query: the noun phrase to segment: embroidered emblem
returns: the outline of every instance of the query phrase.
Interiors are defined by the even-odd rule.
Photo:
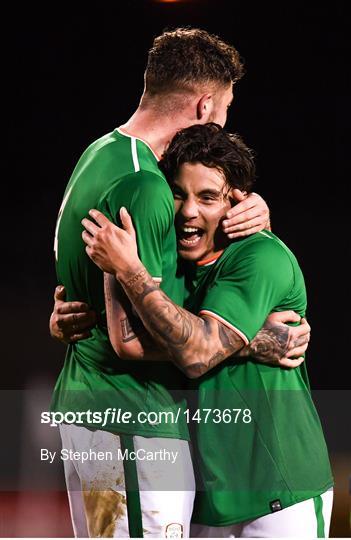
[[[183,525],[178,523],[171,523],[166,526],[165,535],[166,538],[183,538]]]

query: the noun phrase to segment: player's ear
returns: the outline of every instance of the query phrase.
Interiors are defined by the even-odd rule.
[[[214,104],[213,103],[213,96],[211,93],[207,93],[200,96],[197,102],[196,107],[196,117],[199,122],[203,124],[209,122],[213,109]]]

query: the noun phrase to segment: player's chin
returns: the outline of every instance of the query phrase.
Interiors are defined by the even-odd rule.
[[[185,260],[194,262],[198,260],[200,259],[195,255],[192,253],[187,252],[189,251],[183,250],[178,250],[178,254],[181,258]]]
[[[179,255],[182,259],[194,262],[201,260],[206,252],[206,250],[202,249],[200,248],[202,247],[186,247],[182,246],[178,241],[178,253]]]

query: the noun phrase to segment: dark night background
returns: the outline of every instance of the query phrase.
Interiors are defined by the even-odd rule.
[[[326,6],[288,2],[184,1],[169,3],[141,0],[117,1],[112,8],[94,6],[77,15],[58,4],[45,8],[23,8],[2,23],[8,31],[2,68],[7,96],[3,101],[9,124],[5,128],[10,166],[3,180],[2,229],[2,389],[11,389],[53,385],[64,359],[64,347],[52,341],[47,332],[55,283],[53,239],[56,218],[66,184],[76,162],[88,144],[127,120],[136,107],[143,88],[143,72],[152,39],[167,27],[190,25],[202,27],[235,45],[244,59],[247,73],[237,87],[226,127],[230,131],[238,131],[256,152],[259,178],[255,188],[270,205],[273,231],[296,253],[305,276],[309,300],[308,319],[312,327],[312,339],[308,353],[308,364],[312,388],[316,390],[347,390],[350,386],[346,370],[348,359],[348,319],[349,243],[346,234],[349,227],[348,194],[350,148],[346,140],[347,115],[350,104],[349,68],[350,56],[347,2],[335,2]],[[347,413],[345,409],[338,420],[344,431]]]
[[[23,13],[14,23],[7,46],[10,74],[6,79],[9,87],[9,126],[5,133],[9,147],[10,169],[2,187],[11,191],[3,200],[3,310],[3,358],[8,372],[1,382],[7,388],[20,388],[32,374],[58,374],[65,350],[48,337],[47,325],[55,281],[53,247],[55,220],[65,187],[77,159],[88,144],[128,119],[136,106],[142,91],[145,62],[152,39],[168,26],[196,25],[218,34],[237,47],[245,61],[247,73],[236,89],[234,103],[229,114],[227,129],[242,134],[246,142],[256,150],[259,176],[255,189],[269,202],[273,229],[297,255],[306,278],[309,300],[308,317],[314,331],[308,355],[311,380],[314,388],[348,388],[348,382],[341,368],[344,363],[348,322],[346,300],[349,271],[347,262],[346,216],[349,152],[346,139],[347,111],[350,105],[348,23],[345,5],[299,7],[294,3],[256,5],[241,2],[201,1],[169,3],[136,0],[117,3],[113,10],[100,8],[77,16],[61,10]]]

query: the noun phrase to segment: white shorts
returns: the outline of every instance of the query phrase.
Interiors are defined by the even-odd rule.
[[[250,521],[243,522],[229,526],[219,527],[213,527],[196,524],[191,524],[191,537],[214,538],[285,538],[289,537],[308,538],[328,538],[330,525],[333,499],[333,490],[330,490],[317,497],[298,503],[284,509]]]
[[[190,537],[190,523],[195,493],[195,484],[189,442],[177,439],[144,437],[111,433],[99,430],[92,431],[80,426],[61,424],[60,429],[62,444],[61,458],[69,458],[64,460],[65,475],[74,532],[76,537],[126,537],[173,538]]]

